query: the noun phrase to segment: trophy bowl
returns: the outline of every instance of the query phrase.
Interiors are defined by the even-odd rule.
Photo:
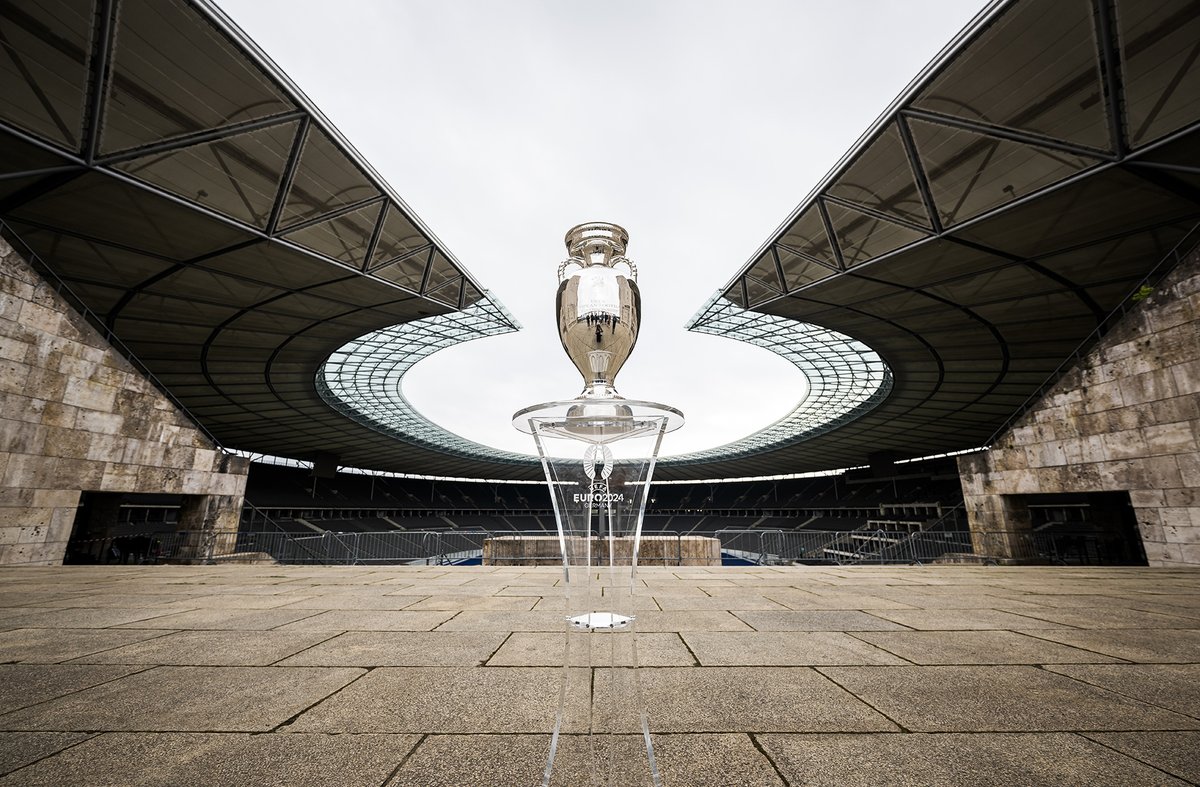
[[[591,222],[576,226],[567,232],[565,241],[570,257],[559,266],[556,311],[559,335],[564,349],[584,380],[583,398],[618,398],[614,384],[615,377],[630,355],[636,343],[640,324],[641,299],[638,287],[636,266],[623,256],[628,239],[628,232],[613,223]]]

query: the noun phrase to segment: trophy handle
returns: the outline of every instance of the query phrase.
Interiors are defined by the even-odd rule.
[[[611,267],[615,268],[618,264],[625,264],[630,272],[630,277],[635,283],[637,280],[637,266],[633,261],[623,256],[619,256],[612,259]]]
[[[564,280],[566,271],[570,266],[574,265],[582,270],[585,266],[584,259],[573,257],[564,261],[558,266],[557,277],[560,282]]]

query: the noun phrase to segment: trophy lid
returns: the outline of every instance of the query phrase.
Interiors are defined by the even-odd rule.
[[[629,240],[628,231],[616,224],[605,222],[587,222],[571,228],[566,234],[564,240],[570,256],[593,261],[592,254],[603,255],[602,260],[606,264],[611,258],[623,255]]]

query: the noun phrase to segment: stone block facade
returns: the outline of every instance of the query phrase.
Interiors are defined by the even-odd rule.
[[[1194,250],[988,451],[958,458],[968,516],[978,546],[985,543],[990,554],[1001,552],[1014,533],[1030,530],[1029,513],[1020,496],[1030,494],[1129,491],[1149,565],[1200,564],[1200,250]]]
[[[5,241],[0,238],[0,564],[54,564],[62,562],[82,491],[186,494],[180,528],[237,529],[249,462],[221,451],[179,409],[117,351]]]

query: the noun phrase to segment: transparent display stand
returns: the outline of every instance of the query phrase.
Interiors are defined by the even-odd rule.
[[[637,673],[636,625],[638,610],[634,591],[643,517],[649,488],[663,435],[682,424],[682,414],[664,405],[618,399],[579,399],[530,407],[514,415],[514,425],[534,437],[551,492],[563,562],[565,655],[553,735],[542,783],[545,787],[567,781],[554,775],[588,773],[592,786],[661,785],[646,708]]]

